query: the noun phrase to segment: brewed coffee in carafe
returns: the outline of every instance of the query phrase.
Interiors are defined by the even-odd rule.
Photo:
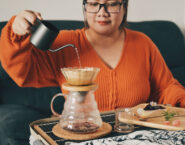
[[[87,133],[94,132],[99,128],[100,128],[102,124],[102,120],[94,97],[94,92],[98,87],[98,86],[94,81],[99,71],[99,68],[91,68],[85,67],[87,68],[65,68],[61,69],[62,72],[66,79],[67,83],[62,84],[63,91],[64,90],[66,90],[70,92],[68,94],[64,94],[60,93],[54,96],[51,103],[51,109],[54,115],[60,115],[56,113],[53,109],[53,102],[56,97],[61,96],[65,96],[66,100],[64,105],[64,109],[61,115],[60,116],[60,125],[62,129],[75,133]]]

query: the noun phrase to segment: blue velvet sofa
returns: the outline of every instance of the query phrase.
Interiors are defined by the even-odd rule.
[[[60,91],[60,87],[36,88],[21,88],[17,86],[5,71],[0,64],[0,145],[25,145],[29,144],[29,136],[30,134],[29,129],[29,125],[32,121],[44,118],[51,116],[50,103],[52,96]],[[160,50],[166,62],[173,74],[175,78],[179,80],[181,84],[185,86],[185,44],[184,37],[177,25],[171,22],[167,21],[146,21],[144,22],[128,22],[127,27],[131,29],[137,30],[145,33],[153,40]],[[81,28],[85,25],[80,21],[67,21],[57,20],[55,21],[48,21],[50,22],[60,29],[72,29]],[[56,110],[61,111],[63,107],[64,99],[62,99],[57,101],[56,108]],[[0,34],[2,29],[7,22],[0,22]]]

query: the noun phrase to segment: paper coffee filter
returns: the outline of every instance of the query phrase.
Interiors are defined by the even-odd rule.
[[[70,67],[68,68],[62,68],[61,70],[68,84],[73,85],[89,85],[93,83],[96,78],[96,77],[100,70],[99,68],[91,67],[84,67],[80,68],[74,67]]]

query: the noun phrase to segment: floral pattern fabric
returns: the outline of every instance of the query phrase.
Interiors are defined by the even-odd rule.
[[[79,143],[70,142],[66,142],[65,145],[185,145],[185,131],[175,131],[157,130],[150,130],[146,131],[146,130],[144,131],[136,131],[132,133],[125,135],[118,136],[101,139],[92,140]]]

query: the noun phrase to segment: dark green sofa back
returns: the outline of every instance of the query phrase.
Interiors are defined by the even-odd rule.
[[[172,22],[166,21],[146,21],[144,22],[128,22],[127,27],[131,29],[136,30],[143,32],[149,36],[159,48],[162,54],[174,76],[177,79],[185,86],[185,43],[183,35],[177,25]],[[36,88],[21,88],[16,85],[3,69],[0,65],[0,104],[22,104],[33,108],[40,111],[47,113],[51,113],[49,108],[51,99],[53,95],[60,91],[60,87]],[[48,21],[55,25],[59,29],[71,29],[82,28],[84,25],[82,21],[71,21],[58,20],[54,21]],[[2,28],[7,22],[0,22],[0,33]],[[57,106],[61,107],[60,105]]]

